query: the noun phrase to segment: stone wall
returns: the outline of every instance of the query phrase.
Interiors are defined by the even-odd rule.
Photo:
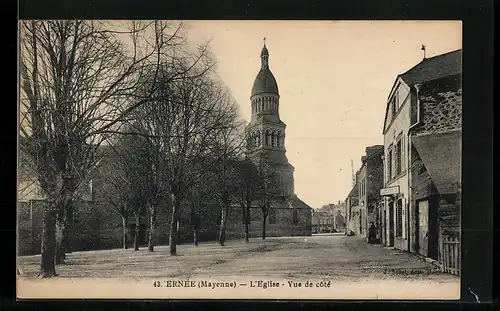
[[[420,124],[415,129],[416,135],[442,132],[456,130],[462,128],[462,96],[461,77],[457,75],[425,83],[419,91],[420,109]]]

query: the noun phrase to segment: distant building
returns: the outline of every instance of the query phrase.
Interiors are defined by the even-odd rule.
[[[359,170],[356,174],[355,179],[356,183],[355,184],[348,195],[345,201],[346,215],[346,232],[352,231],[355,235],[361,235],[363,230],[363,219],[362,214],[363,212],[359,204],[359,186],[358,182]]]
[[[405,73],[398,75],[388,98],[384,127],[384,187],[381,191],[384,223],[383,241],[385,245],[418,253],[434,259],[440,259],[439,244],[443,236],[459,236],[460,176],[461,167],[460,160],[462,106],[461,85],[461,50],[451,52],[425,59]]]
[[[362,158],[362,165],[359,171],[358,182],[359,204],[361,213],[360,215],[363,226],[361,233],[363,236],[368,237],[368,230],[370,222],[373,222],[377,229],[377,240],[381,239],[381,221],[382,219],[379,208],[380,200],[380,190],[383,186],[383,161],[384,145],[376,145],[372,146],[366,147],[365,154]]]
[[[332,204],[324,205],[320,208],[313,210],[312,227],[313,233],[330,232],[344,232],[346,227],[345,218],[345,209],[344,204],[339,201],[338,204]]]

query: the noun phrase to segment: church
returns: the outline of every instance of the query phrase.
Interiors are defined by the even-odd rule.
[[[294,168],[289,162],[286,156],[286,125],[281,119],[279,114],[280,100],[278,85],[269,65],[269,52],[264,42],[260,55],[261,61],[261,66],[253,85],[250,98],[252,116],[245,129],[247,140],[247,155],[260,167],[273,170],[273,174],[278,177],[279,183],[274,186],[279,187],[276,192],[281,193],[280,197],[273,201],[266,226],[266,236],[290,236],[311,235],[311,228],[312,208],[295,195],[294,186]],[[251,212],[250,232],[252,236],[260,235],[262,224],[261,212],[256,203]]]

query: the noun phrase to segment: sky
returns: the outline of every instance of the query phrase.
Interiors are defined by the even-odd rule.
[[[250,120],[251,112],[250,95],[254,80],[260,68],[260,54],[265,36],[269,53],[269,66],[277,81],[280,95],[280,117],[287,126],[285,142],[286,154],[290,163],[295,167],[295,192],[301,199],[315,209],[327,204],[345,200],[352,187],[352,159],[355,171],[359,168],[366,146],[383,144],[382,128],[388,94],[398,74],[405,72],[423,59],[422,45],[426,45],[426,56],[430,57],[462,48],[462,24],[458,21],[186,21],[189,41],[194,43],[210,40],[211,50],[218,61],[217,72],[237,102],[245,119]]]

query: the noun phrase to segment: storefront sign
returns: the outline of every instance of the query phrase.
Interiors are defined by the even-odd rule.
[[[394,195],[399,193],[399,186],[391,186],[393,187],[382,188],[380,191],[380,195],[383,196],[387,196]]]

